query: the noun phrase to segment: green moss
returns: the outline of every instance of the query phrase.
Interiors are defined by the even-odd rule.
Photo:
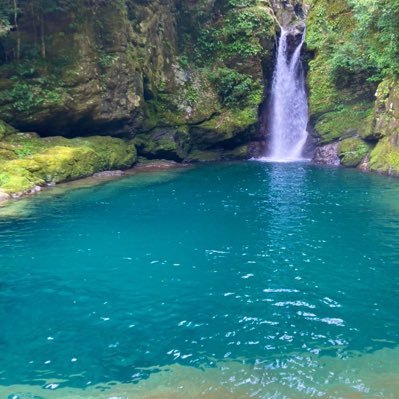
[[[237,109],[232,109],[217,116],[205,122],[200,125],[201,129],[210,130],[220,134],[224,135],[226,139],[232,137],[234,132],[249,128],[257,123],[258,119],[258,112],[256,108],[252,107],[253,108]]]
[[[28,169],[29,168],[34,170],[39,168],[39,166],[33,162],[23,164],[20,160],[13,160],[2,164],[0,168],[0,190],[1,190],[7,193],[12,194],[24,192],[33,188],[37,185],[41,185],[46,182]]]
[[[348,167],[357,167],[367,155],[371,150],[371,145],[358,138],[349,138],[341,141],[338,147],[338,155],[341,161],[341,164]]]
[[[137,156],[135,146],[131,143],[127,143],[120,139],[108,137],[96,137],[69,139],[60,137],[40,138],[34,134],[20,134],[9,135],[0,145],[6,147],[3,151],[13,152],[17,158],[2,162],[0,166],[0,190],[12,194],[25,192],[39,185],[62,182],[88,176],[101,171],[107,170],[129,168],[136,160]]]
[[[342,137],[348,137],[359,134],[362,135],[368,135],[372,127],[372,123],[373,111],[372,104],[368,103],[360,103],[349,106],[344,106],[339,110],[323,114],[317,121],[315,127],[321,139],[321,143],[326,144]]]
[[[133,141],[140,155],[150,159],[164,159],[178,161],[184,159],[187,155],[189,147],[189,136],[187,131],[182,129],[166,128],[158,128],[149,133],[137,135]]]
[[[310,69],[308,78],[309,88],[309,105],[311,114],[315,115],[320,114],[334,110],[336,106],[340,101],[340,97],[333,80],[331,68],[328,63],[328,55],[321,54],[313,60],[309,62],[309,67]]]
[[[255,1],[248,3],[243,2],[235,3],[229,2],[228,7],[224,7],[225,14],[224,18],[212,25],[208,25],[199,30],[198,37],[197,58],[208,62],[208,60],[218,58],[224,60],[236,57],[247,58],[260,55],[263,49],[262,40],[266,37],[274,35],[274,23],[273,19],[262,1]],[[224,3],[220,1],[220,6]]]
[[[370,170],[390,175],[399,176],[399,147],[392,142],[389,138],[385,138],[380,140],[372,152],[371,151],[369,166]]]
[[[156,98],[147,102],[146,107],[146,118],[144,126],[146,130],[148,130],[158,126],[166,125],[169,126],[181,126],[186,124],[187,122],[186,118],[187,116],[183,109],[179,108],[177,105],[176,99],[174,95],[166,94],[158,94]]]
[[[232,150],[231,150],[224,152],[223,157],[226,160],[245,160],[249,158],[249,153],[250,153],[249,149],[249,145],[244,145],[236,147]]]
[[[369,82],[367,71],[355,64],[356,60],[346,57],[357,43],[352,46],[353,32],[356,25],[356,21],[349,3],[345,0],[330,1],[326,0],[312,0],[308,18],[307,42],[308,48],[314,52],[315,58],[309,62],[309,73],[308,78],[310,93],[309,98],[311,122],[323,145],[338,139],[356,135],[368,136],[371,130],[375,85]]]
[[[385,79],[379,86],[376,95],[375,113],[373,129],[369,136],[370,139],[379,139],[383,137],[397,137],[399,134],[399,87],[397,79]]]
[[[18,131],[11,126],[4,122],[5,121],[0,120],[0,140],[7,135],[17,132],[15,131]]]
[[[82,140],[87,146],[94,150],[99,158],[100,163],[99,167],[103,170],[122,169],[130,168],[136,161],[137,157],[136,149],[133,142],[125,142],[117,138],[98,136],[95,136]]]
[[[246,135],[248,139],[249,139],[255,129],[258,119],[257,108],[254,107],[250,108],[246,108],[242,110],[234,109],[229,110],[222,113],[199,125],[191,127],[190,132],[191,139],[194,147],[202,150],[207,149],[219,143],[233,139],[238,135]]]
[[[210,151],[193,150],[188,156],[185,160],[187,162],[216,162],[221,161],[222,157],[221,156],[221,151],[209,150]]]

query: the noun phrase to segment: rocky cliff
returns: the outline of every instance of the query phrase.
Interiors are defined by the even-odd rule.
[[[260,133],[259,123],[268,124],[260,116],[260,111],[266,102],[273,69],[276,37],[281,26],[301,24],[306,14],[308,23],[307,37],[308,83],[311,114],[309,128],[316,151],[315,160],[391,174],[399,174],[398,145],[398,78],[395,71],[395,48],[387,44],[379,57],[378,52],[386,38],[395,38],[395,20],[379,19],[388,5],[362,11],[363,3],[352,0],[289,0],[117,0],[113,1],[99,0],[3,0],[0,7],[0,119],[6,121],[0,125],[0,189],[7,193],[21,193],[40,185],[71,179],[115,167],[131,167],[138,157],[191,162],[244,159],[263,150],[268,131]],[[68,160],[62,164],[49,166],[51,155],[61,156]],[[81,163],[74,173],[62,175],[62,167]],[[382,35],[375,26],[383,26],[385,30],[394,29],[389,35]],[[48,162],[42,162],[42,155],[47,155]],[[372,15],[365,19],[361,12]]]
[[[197,151],[229,149],[233,150],[255,138],[259,106],[263,100],[264,81],[271,67],[275,33],[275,24],[269,4],[261,0],[241,1],[202,1],[198,2],[169,0],[84,1],[72,2],[57,0],[58,7],[28,1],[21,4],[18,16],[18,26],[1,40],[0,55],[0,115],[3,120],[24,131],[35,131],[44,136],[61,135],[71,137],[96,134],[118,135],[137,137],[137,146],[140,154],[145,156],[181,159],[201,157]]]
[[[358,167],[363,170],[395,175],[399,175],[399,151],[398,147],[399,103],[398,81],[395,75],[398,71],[393,69],[382,68],[381,64],[388,60],[388,65],[393,63],[383,53],[389,50],[381,45],[381,38],[385,34],[381,29],[381,10],[370,8],[362,12],[367,12],[367,19],[362,20],[361,10],[356,7],[357,1],[339,0],[333,2],[325,0],[312,0],[308,18],[308,30],[307,43],[310,57],[308,80],[309,84],[310,120],[309,128],[316,146],[315,161],[323,163],[340,164],[350,167]],[[373,28],[373,18],[380,27],[379,30]],[[387,30],[389,21],[384,19]]]
[[[130,153],[113,166],[130,168],[138,155],[150,159],[160,158],[181,161],[205,161],[248,158],[251,152],[259,150],[264,139],[258,129],[259,109],[266,100],[265,95],[273,68],[273,56],[279,25],[303,17],[302,1],[230,0],[203,0],[199,1],[171,0],[78,0],[34,0],[18,1],[4,0],[0,10],[0,119],[4,120],[1,145],[0,187],[7,193],[25,192],[36,185],[75,178],[76,174],[68,175],[61,179],[45,171],[47,163],[34,164],[44,154],[58,156],[61,146],[69,156],[69,163],[79,162],[79,153],[88,149],[98,153],[99,148],[105,148],[100,136],[116,137],[112,143],[117,146],[124,142]],[[110,167],[109,163],[89,162],[80,172],[81,176]],[[9,173],[14,169],[27,178],[23,184],[16,184],[20,179]]]

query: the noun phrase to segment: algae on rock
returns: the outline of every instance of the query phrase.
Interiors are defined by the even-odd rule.
[[[362,140],[363,139],[353,137],[344,140],[339,143],[338,152],[339,157],[342,165],[349,167],[357,167],[365,158],[369,154],[371,150],[371,145]]]
[[[238,135],[237,146],[242,145],[242,139],[257,140],[256,127],[259,107],[264,99],[264,78],[272,67],[276,26],[269,3],[262,0],[248,0],[241,4],[227,0],[192,2],[177,0],[122,0],[115,2],[98,2],[92,7],[85,3],[66,1],[61,7],[41,8],[44,36],[38,41],[38,26],[27,4],[21,3],[18,18],[18,32],[9,32],[0,38],[0,117],[23,131],[36,131],[43,136],[61,135],[75,138],[82,131],[89,135],[105,132],[114,136],[121,134],[137,140],[140,155],[152,157],[164,156],[170,159],[185,159],[189,153],[205,145],[222,148],[227,139],[230,151],[232,138]],[[16,33],[21,41],[20,53],[15,57]],[[206,133],[209,143],[205,144],[206,138],[198,140],[199,129]],[[209,130],[215,126],[214,136]],[[163,129],[169,133],[158,134]]]
[[[67,139],[62,137],[55,137],[41,138],[33,133],[13,133],[0,141],[0,191],[11,195],[18,196],[35,189],[35,187],[67,181],[89,176],[97,172],[115,169],[125,169],[131,167],[136,161],[137,155],[134,145],[117,138],[96,136],[84,138]]]

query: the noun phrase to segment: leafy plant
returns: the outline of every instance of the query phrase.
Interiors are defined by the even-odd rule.
[[[103,52],[100,52],[100,54],[98,60],[99,65],[104,68],[107,68],[111,66],[115,60],[115,56],[112,54],[107,53]]]
[[[201,29],[198,36],[198,51],[197,58],[221,57],[222,59],[226,59],[239,56],[245,58],[259,55],[262,51],[261,40],[269,33],[273,26],[273,22],[270,16],[264,8],[256,7],[257,0],[229,0],[228,3],[230,10],[226,12],[226,17],[216,23]]]
[[[236,107],[240,105],[246,105],[250,102],[259,100],[259,98],[253,98],[254,94],[258,95],[261,90],[261,85],[253,80],[249,75],[243,74],[235,70],[227,68],[220,68],[210,73],[210,79],[215,86],[222,101],[227,106],[231,106]]]

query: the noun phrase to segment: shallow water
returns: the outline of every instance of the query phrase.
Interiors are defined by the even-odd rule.
[[[0,220],[0,397],[20,399],[35,398],[301,398],[399,398],[399,263],[398,252],[399,226],[399,181],[340,169],[324,169],[305,164],[269,164],[249,162],[236,164],[208,165],[188,170],[169,171],[130,177],[103,185],[67,191],[59,195],[47,194],[17,204],[24,213],[11,212]]]

